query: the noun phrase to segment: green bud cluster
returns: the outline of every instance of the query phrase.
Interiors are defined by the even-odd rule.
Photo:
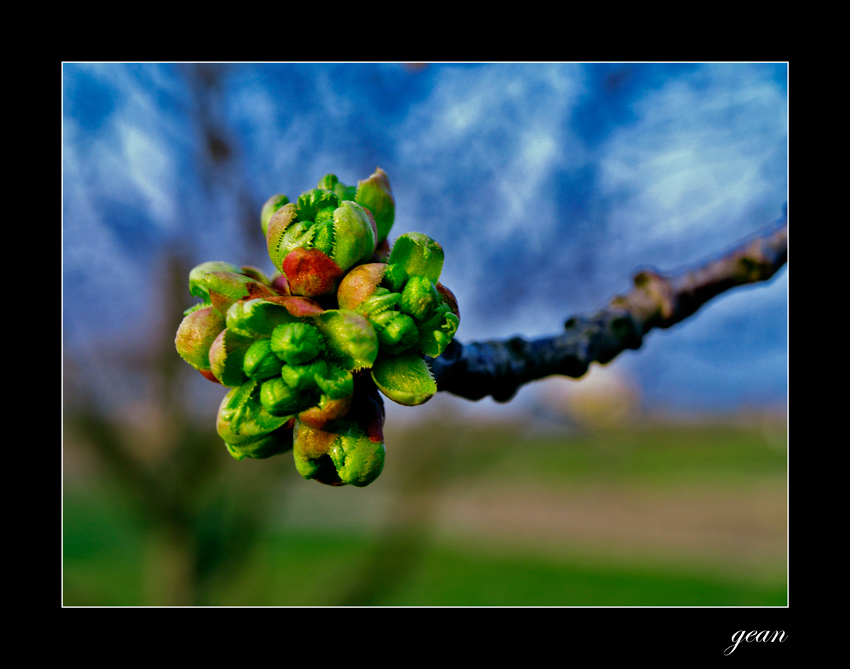
[[[391,355],[400,353],[414,348],[432,357],[438,357],[450,342],[458,327],[460,321],[439,293],[436,286],[428,277],[420,275],[409,276],[401,266],[390,264],[381,283],[372,295],[357,306],[355,310],[367,317],[376,329],[382,353]]]
[[[289,323],[276,327],[269,339],[255,342],[246,354],[244,365],[246,373],[250,375],[247,367],[254,365],[254,358],[249,359],[253,348],[259,361],[253,369],[262,369],[264,374],[253,377],[262,382],[260,398],[263,405],[272,416],[291,416],[317,405],[322,401],[343,399],[353,394],[353,377],[351,372],[320,356],[325,349],[322,335],[315,326],[304,323]]]
[[[423,356],[437,357],[443,353],[453,338],[459,325],[456,301],[452,293],[439,282],[444,256],[441,246],[422,233],[406,233],[397,239],[386,263],[364,264],[348,273],[342,281],[337,295],[340,306],[364,315],[375,329],[381,350],[371,372],[374,383],[385,396],[400,404],[411,406],[426,403],[438,390]]]
[[[219,407],[217,429],[233,458],[263,458],[293,450],[297,470],[306,478],[332,485],[368,486],[381,473],[384,461],[382,396],[407,406],[425,403],[437,390],[425,358],[442,355],[459,326],[455,297],[439,281],[443,260],[442,247],[420,232],[401,235],[390,248],[387,238],[394,220],[395,203],[386,173],[380,169],[356,186],[347,186],[331,173],[293,202],[284,194],[273,195],[261,208],[260,221],[277,274],[270,278],[257,269],[218,261],[200,264],[189,273],[189,293],[202,301],[186,310],[175,341],[179,355],[205,377],[230,388]]]

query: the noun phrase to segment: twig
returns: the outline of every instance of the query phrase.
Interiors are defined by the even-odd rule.
[[[472,400],[478,400],[490,394],[496,401],[507,402],[526,383],[553,375],[579,378],[586,372],[591,362],[607,363],[624,350],[640,348],[645,335],[654,328],[668,328],[690,316],[712,298],[735,287],[770,279],[787,262],[787,216],[783,215],[782,219],[718,258],[691,269],[665,276],[650,270],[641,271],[633,277],[634,286],[629,293],[614,298],[606,307],[594,314],[570,318],[565,324],[565,331],[557,335],[531,340],[520,337],[463,344],[455,340],[439,358],[429,360],[439,389]]]

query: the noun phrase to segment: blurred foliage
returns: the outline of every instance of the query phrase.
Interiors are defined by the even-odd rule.
[[[444,421],[391,427],[388,433],[388,463],[379,485],[364,489],[333,489],[293,476],[289,454],[261,462],[230,460],[214,434],[207,435],[205,451],[216,472],[185,496],[174,519],[99,465],[66,480],[64,512],[64,605],[380,606],[476,606],[605,605],[780,606],[786,604],[785,500],[786,470],[782,420],[685,424],[653,423],[622,429],[578,433],[558,427],[534,431],[526,424],[476,425],[448,412]],[[66,459],[81,457],[76,440],[66,444]]]

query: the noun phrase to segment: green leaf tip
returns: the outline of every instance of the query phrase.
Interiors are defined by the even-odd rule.
[[[231,389],[223,399],[219,408],[217,423],[217,431],[233,457],[239,460],[246,458],[266,458],[292,450],[294,420],[290,417],[275,417],[268,412],[259,400],[260,385],[254,381],[249,381],[241,386]]]
[[[340,309],[329,310],[316,317],[313,322],[322,334],[327,346],[327,353],[331,360],[344,369],[353,371],[371,367],[378,355],[379,343],[373,326],[365,317],[352,311]]]
[[[189,272],[189,291],[191,295],[202,299],[205,304],[210,304],[209,288],[206,284],[205,278],[207,274],[214,272],[222,272],[241,273],[241,268],[231,263],[223,261],[207,261],[196,266]]]
[[[382,357],[378,359],[372,369],[371,374],[377,388],[387,397],[397,403],[406,406],[413,406],[420,405],[428,401],[437,391],[437,387],[428,365],[420,355],[412,352],[407,352],[398,355]]]
[[[381,244],[388,236],[392,228],[395,217],[395,202],[388,176],[384,170],[379,167],[367,179],[359,180],[357,186],[348,186],[340,181],[335,174],[327,174],[317,183],[317,188],[331,191],[342,201],[352,201],[368,210],[371,214],[375,222],[376,238],[376,244]]]
[[[312,361],[324,350],[325,346],[322,336],[315,326],[302,322],[293,322],[276,327],[272,333],[270,346],[272,351],[283,361],[290,365],[299,365]]]
[[[298,322],[298,317],[292,314],[287,307],[287,298],[255,298],[253,299],[244,299],[234,302],[228,309],[226,315],[227,328],[234,333],[247,337],[268,336],[279,326],[283,324]]]
[[[267,231],[269,222],[276,211],[286,204],[290,202],[288,196],[281,194],[276,194],[269,198],[264,204],[261,210],[261,226],[264,237],[267,233]]]
[[[377,231],[377,242],[381,243],[387,238],[393,226],[395,215],[395,202],[387,173],[379,167],[375,172],[366,179],[358,182],[355,198],[356,202],[371,211],[375,220]]]
[[[179,326],[175,340],[175,345],[179,355],[189,364],[210,380],[217,381],[211,370],[210,357],[210,351],[213,344],[225,327],[225,319],[218,311],[211,306],[198,305],[201,307],[185,315]]]
[[[400,236],[393,245],[388,262],[391,265],[397,265],[404,269],[408,275],[418,275],[426,277],[435,284],[439,281],[444,259],[444,251],[438,243],[426,235],[416,232],[410,232]]]

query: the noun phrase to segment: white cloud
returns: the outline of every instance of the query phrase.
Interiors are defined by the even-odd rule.
[[[754,207],[773,204],[777,217],[784,199],[785,184],[770,181],[773,163],[783,160],[787,129],[785,98],[777,85],[750,68],[731,66],[707,66],[648,93],[635,104],[636,122],[616,129],[599,153],[600,187],[606,196],[615,196],[618,203],[611,211],[609,219],[640,247],[647,247],[673,235],[690,234],[698,230],[714,229],[721,238],[741,229],[741,222]]]
[[[115,157],[126,172],[127,177],[138,193],[147,204],[152,222],[166,225],[175,219],[174,196],[175,171],[172,158],[165,149],[166,145],[159,138],[135,124],[125,122],[118,124],[116,129],[120,135],[119,152]]]

